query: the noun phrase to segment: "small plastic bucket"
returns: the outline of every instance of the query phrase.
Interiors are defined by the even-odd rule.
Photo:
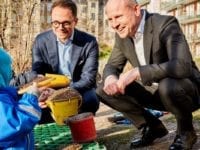
[[[80,106],[79,100],[75,98],[74,99],[66,100],[49,101],[46,101],[48,107],[51,109],[52,113],[53,114],[51,114],[53,118],[58,125],[64,125],[64,120],[69,117],[74,115],[78,114],[79,104]]]
[[[93,117],[94,118],[92,113],[81,113],[83,114],[79,114],[72,117],[69,117],[66,122],[67,125],[69,125],[71,132],[73,140],[75,143],[79,143],[90,142],[95,140],[97,136],[96,134],[96,130],[94,121]]]

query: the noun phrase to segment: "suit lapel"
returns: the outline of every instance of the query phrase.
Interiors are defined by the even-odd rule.
[[[152,31],[152,27],[150,15],[147,13],[146,14],[145,25],[144,29],[144,33],[143,37],[144,37],[143,41],[144,49],[144,53],[147,65],[148,64],[150,64],[151,51],[153,36]]]
[[[51,32],[49,38],[48,42],[46,46],[47,46],[47,50],[48,50],[47,52],[49,56],[50,65],[51,63],[52,65],[53,71],[56,72],[57,72],[58,68],[59,59],[58,58],[58,51],[57,44],[56,40],[57,41],[56,37],[53,32]]]
[[[82,48],[75,45],[72,45],[71,58],[71,70],[70,70],[72,74],[73,77],[73,74],[74,70],[79,58],[80,54],[80,52]]]
[[[128,38],[124,39],[125,44],[124,44],[126,48],[123,49],[128,51],[125,52],[125,54],[129,60],[131,64],[135,67],[139,65],[139,62],[137,56],[135,52],[134,42],[131,38]]]
[[[72,48],[70,56],[71,54],[71,70],[70,70],[73,77],[73,73],[76,65],[79,59],[81,53],[82,47],[79,46],[75,43],[80,42],[78,38],[82,38],[78,36],[78,32],[75,28],[74,33],[74,37],[72,43]]]

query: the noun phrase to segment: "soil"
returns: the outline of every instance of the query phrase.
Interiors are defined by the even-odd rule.
[[[98,137],[97,141],[105,145],[107,150],[129,150],[130,142],[133,138],[136,138],[140,136],[141,131],[137,130],[134,126],[135,125],[125,125],[127,124],[118,125],[114,123],[108,121],[108,117],[112,117],[116,112],[116,111],[112,109],[101,103],[100,108],[97,113],[94,119],[95,119],[95,124],[97,132],[97,137]],[[164,125],[165,125],[169,132],[165,137],[158,139],[155,140],[153,144],[147,147],[142,148],[138,148],[138,150],[167,150],[170,144],[172,143],[175,136],[176,129],[176,125],[174,117],[169,113],[159,118],[162,120]],[[200,120],[198,119],[194,119],[194,126],[198,136],[198,139],[194,146],[192,150],[200,150],[200,138],[199,140],[200,134]]]
[[[67,100],[78,99],[80,102],[81,100],[81,95],[75,90],[69,87],[65,88],[62,88],[55,91],[54,91],[52,95],[48,97],[48,100],[55,101],[63,100]]]

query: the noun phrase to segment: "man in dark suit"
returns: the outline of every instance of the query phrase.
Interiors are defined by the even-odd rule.
[[[178,22],[175,17],[156,14],[151,14],[144,10],[142,10],[135,0],[108,0],[106,7],[106,12],[110,25],[116,31],[115,43],[110,57],[104,69],[102,85],[98,87],[96,91],[101,101],[113,108],[121,112],[129,118],[132,119],[138,129],[143,129],[142,137],[131,142],[131,148],[146,146],[152,144],[155,139],[165,136],[168,132],[160,120],[148,112],[143,108],[150,108],[168,111],[175,115],[177,126],[176,136],[173,142],[169,147],[170,150],[191,149],[197,138],[192,122],[192,111],[196,110],[199,106],[199,95],[200,73],[192,59],[188,45],[184,35],[182,32]],[[133,68],[124,73],[122,72],[127,60],[132,64]]]
[[[99,107],[99,102],[96,95],[95,91],[96,81],[96,76],[98,69],[98,45],[96,40],[93,36],[81,31],[75,29],[78,20],[77,17],[77,8],[75,3],[71,0],[58,0],[53,3],[51,11],[52,23],[52,29],[48,31],[42,33],[37,36],[34,43],[32,53],[32,70],[37,72],[37,74],[43,74],[47,73],[62,74],[69,76],[71,78],[71,82],[70,87],[71,87],[79,91],[82,96],[83,100],[82,105],[79,112],[91,112],[95,114]],[[48,110],[43,109],[41,123],[48,122],[52,119],[49,114]],[[41,104],[42,106],[45,104]]]

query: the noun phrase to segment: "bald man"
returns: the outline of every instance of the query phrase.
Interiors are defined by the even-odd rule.
[[[103,82],[96,91],[102,102],[115,109],[123,113],[124,115],[133,120],[136,127],[143,130],[141,138],[133,140],[130,145],[131,149],[151,145],[155,139],[165,136],[168,132],[167,130],[160,120],[145,110],[145,108],[150,108],[167,111],[171,112],[175,117],[177,122],[177,129],[175,138],[173,142],[169,147],[170,150],[179,149],[191,149],[197,138],[192,122],[192,112],[198,108],[199,108],[199,97],[200,77],[200,73],[192,59],[188,44],[176,18],[172,16],[167,16],[150,13],[147,11],[140,8],[136,1],[132,0],[108,0],[105,8],[109,23],[116,33],[114,46],[110,57],[104,69],[103,76]],[[124,67],[127,61],[134,67],[127,72],[122,73]]]

